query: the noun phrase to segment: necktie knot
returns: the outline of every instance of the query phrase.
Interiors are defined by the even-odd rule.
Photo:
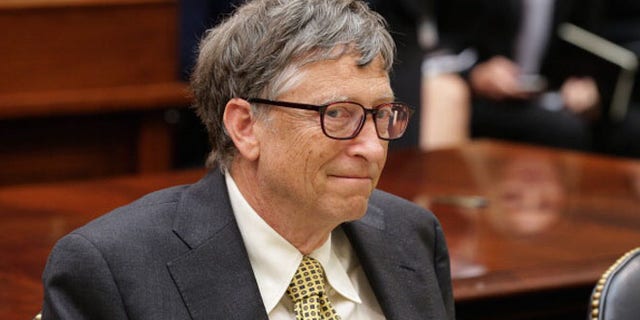
[[[287,293],[294,303],[294,310],[297,320],[318,319],[339,319],[326,296],[325,289],[325,280],[324,271],[320,263],[316,260],[308,256],[304,256],[287,290]]]
[[[321,296],[325,294],[324,279],[324,271],[320,263],[312,257],[305,256],[297,270],[288,288],[287,292],[294,303],[310,297],[313,295]]]

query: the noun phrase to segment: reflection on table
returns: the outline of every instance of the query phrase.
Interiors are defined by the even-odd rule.
[[[499,319],[495,314],[477,315],[494,307],[513,313],[503,319],[584,319],[590,291],[599,276],[621,254],[640,243],[640,162],[557,150],[489,141],[477,141],[460,148],[423,153],[412,150],[391,154],[379,187],[400,195],[434,211],[442,223],[450,250],[455,297],[458,304],[459,319]],[[526,316],[527,304],[534,304],[556,316],[548,315]]]

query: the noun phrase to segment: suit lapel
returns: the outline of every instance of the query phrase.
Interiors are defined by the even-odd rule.
[[[385,225],[382,210],[370,205],[365,217],[358,221],[345,224],[344,229],[358,257],[378,301],[387,319],[393,320],[414,319],[429,319],[424,316],[433,314],[431,302],[422,289],[434,284],[424,283],[425,279],[417,272],[420,268],[411,257],[401,241],[402,235],[391,233]]]
[[[174,225],[174,232],[191,250],[182,256],[168,263],[168,269],[193,319],[214,319],[222,316],[226,319],[268,319],[244,245],[231,208],[223,175],[215,170],[189,189],[180,201],[178,212]]]

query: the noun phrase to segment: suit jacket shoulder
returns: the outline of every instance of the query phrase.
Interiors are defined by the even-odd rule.
[[[361,220],[345,224],[344,229],[352,244],[382,308],[388,319],[455,319],[448,253],[443,233],[437,218],[430,212],[406,200],[377,189],[371,196],[367,213]]]
[[[43,275],[45,294],[43,308],[43,319],[267,319],[246,251],[231,211],[223,175],[213,171],[196,184],[171,188],[152,193],[126,206],[117,209],[87,224],[61,239],[52,250]],[[241,299],[248,301],[239,307],[234,302]]]

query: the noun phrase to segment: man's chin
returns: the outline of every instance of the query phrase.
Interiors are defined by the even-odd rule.
[[[335,201],[330,202],[331,209],[334,213],[334,215],[340,218],[344,221],[350,221],[357,220],[361,218],[365,215],[368,205],[368,196],[358,195],[360,196],[353,196],[346,198],[339,199]]]

